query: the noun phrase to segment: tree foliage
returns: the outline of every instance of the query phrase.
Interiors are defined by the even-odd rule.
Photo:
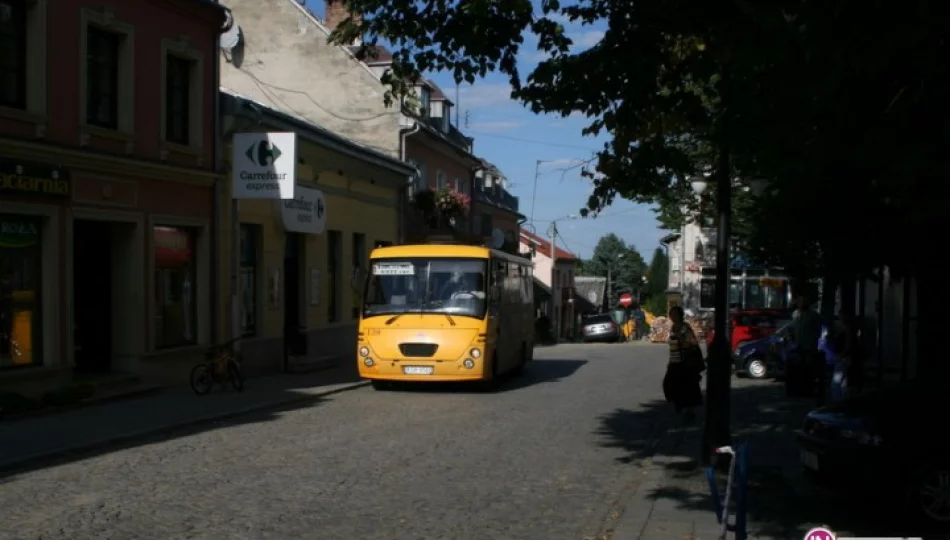
[[[659,205],[661,220],[671,226],[699,209],[689,187],[690,176],[715,169],[715,154],[726,151],[731,158],[730,177],[764,176],[772,180],[772,191],[752,204],[737,204],[737,234],[748,251],[766,261],[808,272],[855,273],[879,264],[903,262],[921,250],[905,241],[946,221],[942,206],[950,194],[948,163],[941,155],[950,140],[947,118],[949,15],[935,1],[876,2],[796,0],[762,3],[689,0],[581,0],[566,6],[555,0],[541,0],[538,12],[529,0],[437,0],[420,4],[412,0],[349,0],[349,7],[362,16],[340,26],[331,39],[344,43],[359,35],[368,46],[381,37],[395,46],[395,63],[387,78],[396,96],[406,94],[405,82],[422,71],[450,71],[457,81],[471,82],[492,70],[506,74],[511,82],[512,96],[534,111],[567,115],[579,111],[591,120],[584,133],[608,133],[609,140],[598,153],[595,170],[586,172],[595,187],[585,210],[596,213],[617,197]],[[586,51],[575,52],[557,17],[607,26],[603,40]],[[540,49],[551,55],[524,78],[518,70],[517,55],[525,43],[524,33],[533,33]]]
[[[597,243],[590,259],[586,260],[583,267],[585,275],[601,277],[607,277],[609,268],[613,292],[617,294],[624,292],[638,293],[644,289],[643,278],[646,272],[646,264],[641,255],[634,246],[628,245],[613,232],[600,238]]]
[[[669,271],[669,258],[663,249],[658,247],[654,250],[646,275],[647,276],[645,309],[656,315],[662,315],[666,313],[667,307],[667,299],[666,292],[668,287]]]

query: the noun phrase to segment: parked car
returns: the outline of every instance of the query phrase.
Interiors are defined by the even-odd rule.
[[[735,351],[738,347],[746,342],[764,338],[774,333],[784,324],[791,319],[791,313],[787,310],[750,310],[733,312],[730,321],[731,332],[730,341],[730,350]],[[706,337],[707,345],[712,345],[716,332],[710,331]]]
[[[764,379],[772,375],[769,359],[770,350],[780,344],[783,339],[775,334],[762,339],[747,341],[739,345],[733,352],[734,374],[747,376],[754,379]]]
[[[617,342],[623,340],[623,334],[620,327],[609,313],[602,313],[589,316],[582,321],[581,331],[583,342],[587,343],[596,342]]]
[[[946,396],[950,394],[950,385],[945,381],[922,381],[861,395],[809,412],[798,435],[801,465],[814,477],[829,481],[840,488],[850,487],[891,497],[897,509],[902,502],[905,509],[943,528],[950,527],[950,438],[943,436],[950,427],[950,417],[939,412],[946,408]]]

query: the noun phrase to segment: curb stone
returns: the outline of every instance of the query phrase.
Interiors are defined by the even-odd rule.
[[[57,459],[87,453],[132,441],[212,423],[232,419],[250,414],[279,408],[288,405],[314,402],[324,397],[368,386],[370,381],[361,381],[352,383],[344,383],[336,387],[312,393],[299,394],[283,399],[253,404],[225,412],[208,414],[185,421],[160,424],[93,441],[69,445],[53,450],[45,451],[26,457],[0,462],[0,472],[9,473],[25,468],[32,464],[53,461]]]

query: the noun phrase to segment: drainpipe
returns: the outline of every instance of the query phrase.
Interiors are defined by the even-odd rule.
[[[398,243],[403,244],[406,240],[407,224],[406,214],[408,207],[408,194],[410,185],[408,183],[400,194],[399,201],[398,218],[398,231],[397,235]],[[402,162],[407,162],[407,147],[406,138],[419,132],[421,127],[418,121],[413,121],[413,126],[410,128],[404,128],[399,130],[399,157]]]
[[[221,296],[217,277],[220,272],[218,251],[220,244],[220,237],[221,200],[225,192],[223,183],[219,175],[214,181],[213,192],[210,249],[211,255],[209,289],[211,337],[212,343],[219,343],[223,341],[219,327],[220,316],[219,312]],[[220,94],[218,86],[220,75],[220,55],[218,51],[220,34],[229,29],[223,26],[213,36],[212,50],[216,52],[212,65],[214,86],[213,124],[214,134],[212,141],[212,169],[217,176],[222,172],[222,136]]]
[[[471,169],[470,185],[472,192],[470,196],[471,205],[470,212],[474,212],[476,201],[476,193],[482,188],[476,188],[476,183],[478,180],[477,173],[487,170],[487,167],[480,163]],[[474,216],[471,217],[473,218],[469,220],[469,232],[472,237],[481,236],[480,231],[476,232],[474,229]]]

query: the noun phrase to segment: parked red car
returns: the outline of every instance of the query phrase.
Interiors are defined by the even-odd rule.
[[[751,310],[732,312],[730,324],[731,329],[730,350],[735,351],[738,346],[745,342],[764,338],[773,334],[782,326],[792,319],[792,311],[775,309],[771,310]],[[707,345],[711,345],[714,339],[715,331],[710,331],[706,337]]]

